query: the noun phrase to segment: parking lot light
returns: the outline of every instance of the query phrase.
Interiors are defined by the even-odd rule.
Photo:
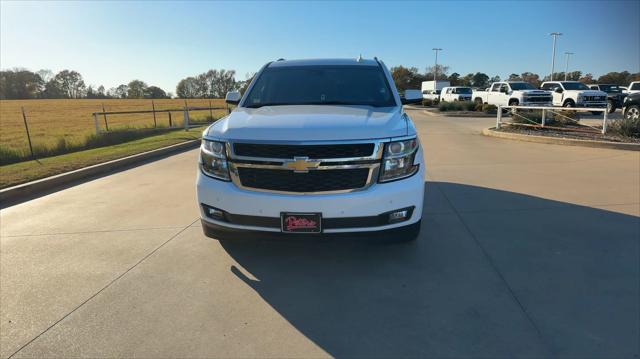
[[[550,76],[550,80],[553,81],[554,80],[553,75],[554,77],[555,65],[555,57],[556,47],[557,37],[562,35],[562,33],[557,32],[553,32],[549,34],[552,36],[553,36],[553,44],[552,63],[551,72]]]
[[[567,76],[568,72],[569,60],[570,55],[571,55],[575,54],[571,52],[565,52],[566,58],[565,74],[564,81],[567,81],[568,77]]]
[[[433,48],[432,50],[436,51],[435,52],[435,59],[434,76],[434,86],[438,87],[435,85],[437,80],[437,66],[438,52],[444,50],[441,48]]]

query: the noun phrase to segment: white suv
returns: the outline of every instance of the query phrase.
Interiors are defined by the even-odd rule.
[[[412,121],[402,108],[402,103],[420,103],[421,97],[406,99],[399,96],[388,69],[379,60],[347,59],[280,61],[270,62],[259,71],[243,96],[236,92],[227,94],[227,102],[238,105],[234,111],[205,130],[201,147],[197,185],[197,194],[204,234],[214,238],[237,237],[239,233],[248,231],[307,234],[357,232],[375,232],[389,234],[395,239],[415,239],[419,233],[423,204],[425,167],[422,150]]]

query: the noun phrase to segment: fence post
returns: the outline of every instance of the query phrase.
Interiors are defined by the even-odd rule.
[[[25,112],[24,107],[21,107],[23,119],[27,135],[29,147],[32,159],[35,159],[29,130]]]
[[[209,100],[209,108],[211,121],[213,121],[212,107],[211,100]]]
[[[189,113],[188,108],[189,107],[185,106],[184,111],[184,125],[185,131],[188,131],[189,127]],[[185,102],[186,104],[186,101]]]
[[[500,129],[502,113],[502,106],[500,105],[498,105],[497,113],[496,128],[496,129]]]
[[[152,100],[153,119],[154,121],[154,128],[158,127],[157,126],[156,116],[155,107],[154,101]]]
[[[102,109],[105,125],[106,132],[107,131],[109,131],[108,126],[107,117],[105,109],[104,104],[102,104]]]
[[[602,134],[605,134],[607,129],[608,112],[606,108],[604,111],[603,122]]]
[[[100,133],[100,131],[98,119],[98,113],[93,113],[94,121],[96,130],[96,134],[99,135]]]
[[[172,128],[173,127],[172,122],[172,116],[171,111],[166,112],[168,113],[169,121],[169,128]]]
[[[546,116],[546,109],[542,109],[541,122],[541,127],[544,127],[545,126]]]

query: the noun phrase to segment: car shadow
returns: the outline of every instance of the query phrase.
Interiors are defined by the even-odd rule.
[[[330,355],[338,357],[564,357],[637,357],[639,330],[639,253],[640,221],[639,217],[515,193],[454,183],[427,182],[421,235],[416,242],[402,243],[339,239],[221,241],[222,246],[238,264],[230,270],[253,289],[299,331]]]

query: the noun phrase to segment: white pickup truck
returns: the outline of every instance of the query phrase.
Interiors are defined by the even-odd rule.
[[[336,233],[372,232],[381,233],[393,240],[413,240],[419,235],[423,207],[425,168],[422,147],[418,139],[415,126],[401,105],[421,102],[420,91],[407,91],[404,98],[399,96],[390,73],[384,64],[376,59],[327,59],[323,60],[280,60],[269,63],[260,70],[242,96],[237,92],[227,93],[226,102],[237,106],[230,114],[208,127],[203,133],[196,187],[202,225],[205,235],[213,238],[234,239],[248,232],[252,236],[258,233],[313,235]]]
[[[636,93],[640,92],[640,81],[633,81],[635,82],[631,82],[630,85],[629,85],[626,93],[629,94]]]
[[[520,105],[525,106],[550,106],[552,102],[552,95],[550,92],[536,89],[529,83],[520,81],[508,81],[504,82],[494,82],[489,88],[484,91],[473,91],[473,101],[478,104],[486,104],[506,106]]]
[[[607,107],[607,93],[599,90],[592,90],[582,83],[575,81],[552,81],[548,82],[543,82],[541,88],[545,90],[552,91],[553,97],[553,106],[572,107],[582,107],[605,108]],[[597,111],[593,114],[600,114],[601,112]]]

